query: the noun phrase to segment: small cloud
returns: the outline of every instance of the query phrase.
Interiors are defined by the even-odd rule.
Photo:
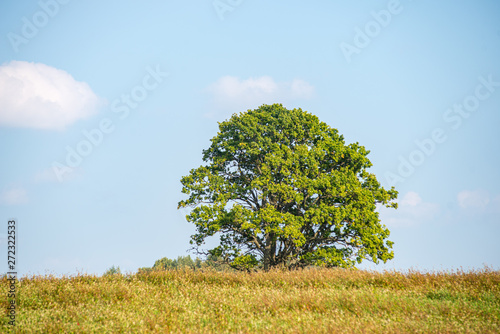
[[[62,170],[58,170],[54,167],[51,167],[38,172],[34,176],[34,180],[36,183],[57,182],[63,182],[72,180],[76,178],[82,174],[82,168],[76,168],[64,167],[67,169]]]
[[[9,206],[23,204],[27,202],[28,200],[27,194],[26,190],[20,187],[14,187],[3,191],[0,195],[0,204]]]
[[[400,202],[400,205],[403,206],[409,206],[413,207],[416,206],[422,202],[422,200],[418,194],[418,193],[410,191],[406,194],[405,195]]]
[[[457,198],[459,206],[463,209],[478,209],[482,210],[486,208],[490,201],[489,195],[487,191],[481,190],[469,191],[465,190],[457,193]]]
[[[291,84],[291,93],[293,97],[297,98],[308,99],[312,97],[314,93],[314,87],[308,83],[302,80],[298,79],[294,79]]]
[[[457,203],[460,209],[455,212],[450,212],[448,220],[453,221],[459,221],[476,224],[500,224],[500,194],[490,194],[487,190],[478,189],[476,190],[466,190],[460,191],[457,195]]]
[[[205,90],[212,95],[214,106],[218,111],[222,110],[224,112],[230,111],[232,113],[238,112],[257,107],[263,104],[281,103],[298,99],[310,99],[314,94],[314,87],[305,81],[298,79],[294,79],[288,82],[276,82],[271,76],[265,76],[254,78],[242,79],[232,76],[223,76]],[[209,117],[215,114],[207,114]]]
[[[33,63],[22,61],[12,61],[0,66],[0,125],[6,126],[32,128],[52,130],[61,130],[79,120],[87,118],[96,113],[99,107],[103,105],[103,101],[95,95],[87,83],[76,81],[68,72],[39,63]]]
[[[380,208],[380,215],[382,223],[383,223],[389,226],[411,226],[421,224],[434,218],[439,211],[439,205],[437,204],[423,201],[418,193],[411,191],[403,196],[398,202],[398,209],[396,210],[383,207]]]

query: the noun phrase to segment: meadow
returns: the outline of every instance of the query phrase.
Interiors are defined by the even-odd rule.
[[[416,271],[383,273],[359,270],[333,269],[308,269],[288,272],[280,271],[248,273],[190,269],[143,272],[125,275],[117,274],[104,276],[80,275],[69,277],[35,276],[24,278],[17,283],[17,311],[15,328],[8,324],[7,312],[8,302],[5,292],[1,302],[4,313],[0,325],[0,332],[35,333],[428,333],[500,333],[500,271],[485,268],[480,270],[424,273]],[[7,278],[0,280],[2,292],[8,290]]]

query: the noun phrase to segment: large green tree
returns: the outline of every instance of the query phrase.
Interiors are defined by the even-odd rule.
[[[183,192],[190,197],[179,202],[179,207],[192,207],[186,219],[195,224],[197,231],[190,239],[195,249],[202,253],[201,247],[209,236],[219,237],[219,245],[205,253],[226,261],[234,267],[248,270],[259,267],[267,270],[273,267],[297,268],[312,265],[351,267],[365,259],[376,262],[393,259],[392,242],[387,240],[390,232],[379,220],[376,204],[397,208],[397,191],[393,188],[386,190],[381,187],[375,176],[366,170],[372,165],[367,156],[369,152],[357,143],[346,145],[343,136],[313,115],[300,109],[288,110],[279,104],[261,106],[257,109],[234,115],[228,120],[219,124],[219,132],[211,141],[211,146],[203,152],[204,165],[190,171],[189,175],[182,178]]]

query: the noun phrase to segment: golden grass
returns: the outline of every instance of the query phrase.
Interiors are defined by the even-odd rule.
[[[115,275],[100,277],[85,275],[60,278],[40,276],[23,279],[17,286],[18,296],[17,324],[14,331],[21,333],[266,333],[451,333],[459,332],[474,333],[500,333],[500,272],[487,269],[475,271],[457,271],[449,273],[393,272],[381,273],[357,270],[310,269],[290,272],[228,273],[186,270],[155,272],[131,275]],[[3,316],[0,323],[0,332],[12,331],[7,318]],[[7,291],[8,282],[4,278],[0,283],[3,291]],[[3,310],[8,308],[5,296],[1,302]]]

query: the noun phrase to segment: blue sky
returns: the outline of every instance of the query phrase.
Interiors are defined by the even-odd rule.
[[[78,272],[101,274],[114,264],[126,272],[134,272],[140,267],[151,266],[158,258],[185,255],[195,228],[185,221],[186,211],[176,209],[182,198],[180,178],[202,163],[201,154],[217,131],[218,123],[231,115],[269,102],[309,111],[344,135],[347,142],[358,142],[371,151],[372,170],[386,188],[394,185],[399,192],[399,210],[381,210],[381,221],[390,229],[396,258],[385,265],[362,264],[361,268],[438,270],[491,267],[500,269],[500,147],[500,4],[496,1],[332,1],[245,1],[231,0],[125,2],[121,1],[6,1],[0,5],[0,221],[0,254],[7,254],[7,219],[18,219],[19,274],[74,274]],[[1,263],[0,272],[7,272],[7,263]]]

